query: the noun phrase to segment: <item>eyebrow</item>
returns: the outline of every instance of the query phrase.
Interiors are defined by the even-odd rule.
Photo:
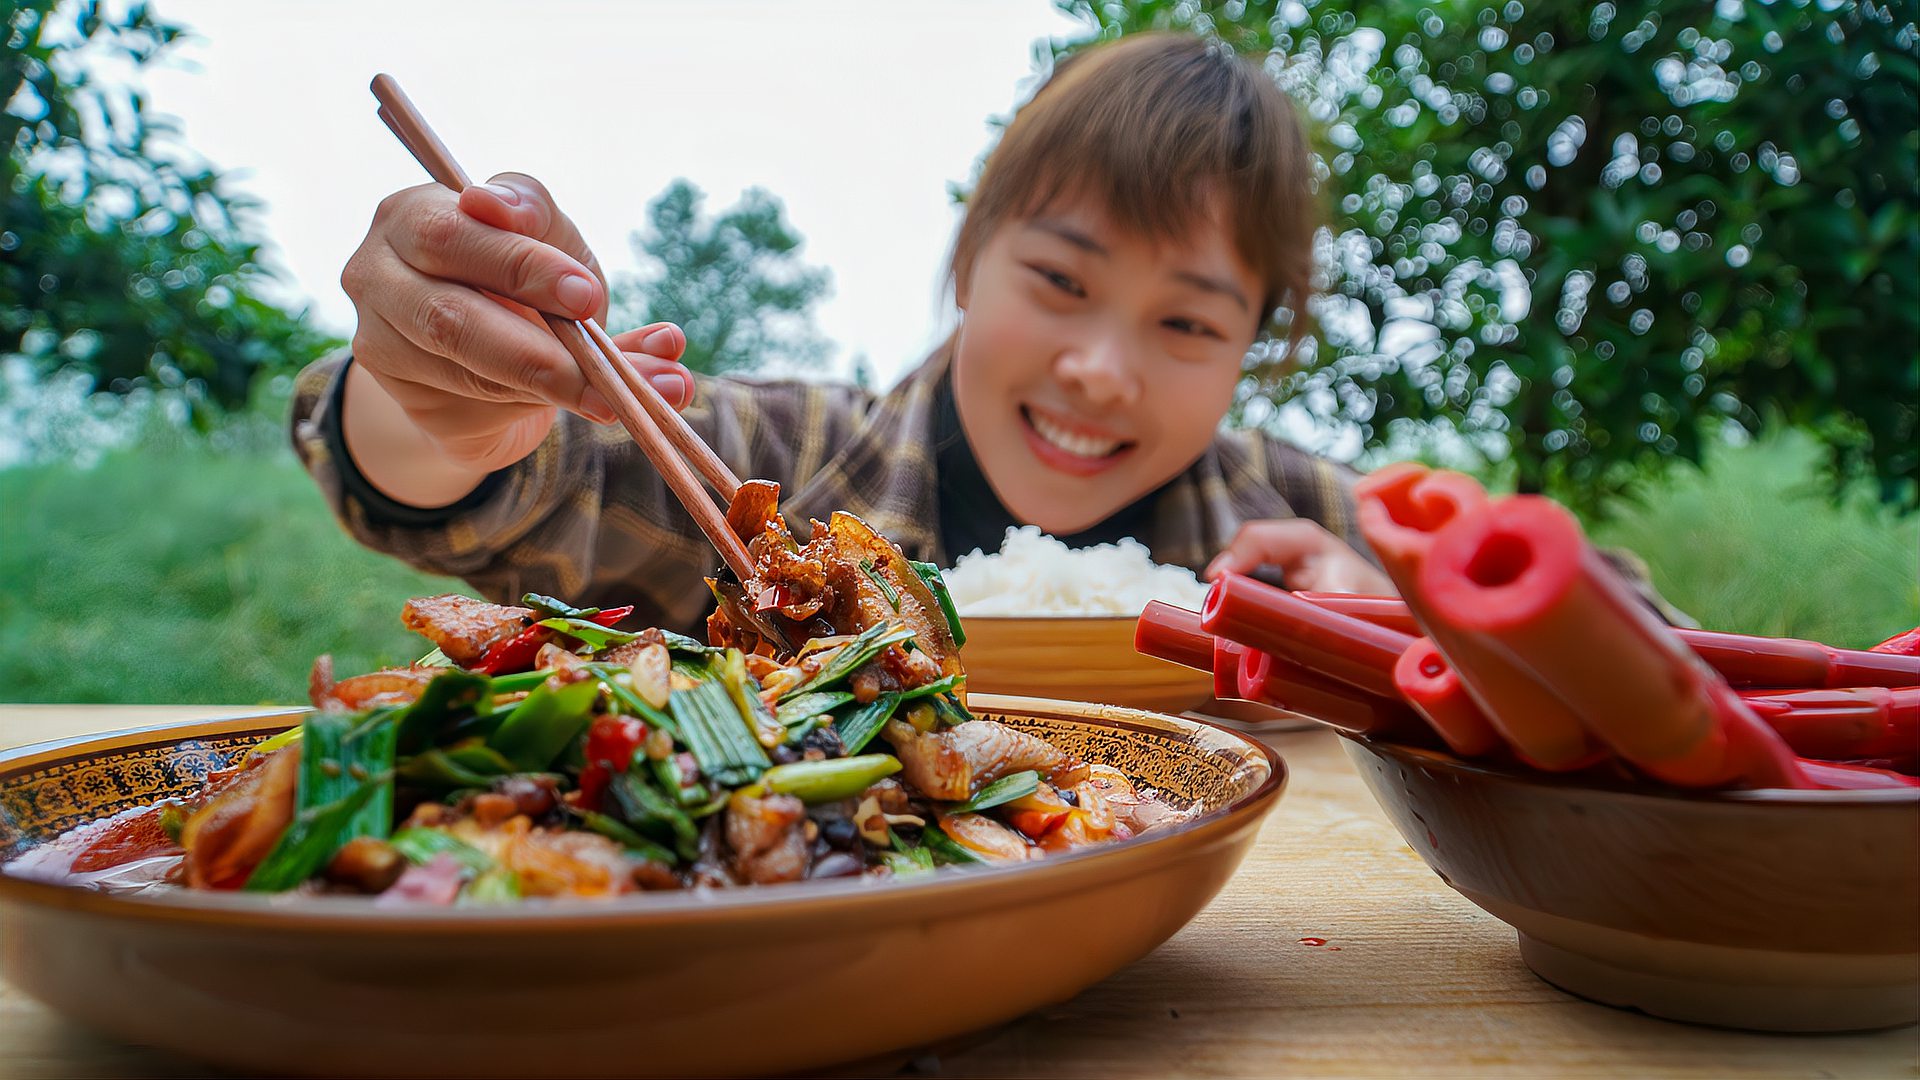
[[[1106,258],[1111,258],[1111,252],[1094,238],[1065,223],[1043,219],[1033,222],[1032,226],[1053,235],[1086,252]],[[1185,270],[1176,270],[1173,276],[1178,280],[1201,290],[1221,295],[1233,300],[1244,310],[1251,311],[1251,305],[1240,289],[1229,281]]]

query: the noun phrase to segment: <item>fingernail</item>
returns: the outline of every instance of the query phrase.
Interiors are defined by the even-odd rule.
[[[487,191],[508,205],[518,205],[520,201],[520,194],[512,188],[492,183],[487,183],[478,186],[483,190]]]
[[[598,423],[605,424],[614,422],[617,418],[607,400],[595,389],[589,388],[581,395],[578,411]]]
[[[578,315],[589,315],[593,313],[597,292],[594,283],[589,279],[579,274],[567,274],[561,278],[555,287],[556,298],[568,311]]]
[[[687,390],[686,380],[678,374],[666,373],[650,376],[649,382],[669,404],[679,404]]]
[[[677,344],[678,331],[671,327],[663,327],[648,334],[640,343],[640,351],[660,355],[669,354]]]

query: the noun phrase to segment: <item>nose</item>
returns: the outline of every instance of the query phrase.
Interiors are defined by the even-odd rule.
[[[1101,408],[1128,407],[1138,404],[1142,395],[1141,379],[1127,343],[1117,335],[1107,335],[1067,347],[1057,356],[1054,367],[1056,379],[1070,392],[1077,393],[1089,405]]]

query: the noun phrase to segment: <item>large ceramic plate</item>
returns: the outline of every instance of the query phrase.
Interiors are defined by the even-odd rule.
[[[0,876],[0,970],[15,986],[102,1032],[240,1070],[333,1075],[699,1075],[786,1072],[913,1053],[1066,999],[1150,951],[1193,917],[1233,873],[1284,786],[1284,765],[1256,742],[1192,721],[1111,707],[972,694],[970,706],[1207,810],[1195,823],[1091,851],[1018,866],[951,872],[915,881],[835,881],[510,909],[382,909],[358,898],[293,898],[185,892],[116,896]],[[0,756],[0,851],[14,852],[81,822],[194,789],[207,771],[298,717],[284,714],[194,723],[25,748]]]

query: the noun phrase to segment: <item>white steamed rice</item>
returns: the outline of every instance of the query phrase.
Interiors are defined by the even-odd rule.
[[[1146,547],[1132,539],[1075,550],[1032,526],[1010,529],[998,554],[971,553],[960,557],[944,577],[961,616],[1104,615],[1136,616],[1150,600],[1159,600],[1198,610],[1207,588],[1186,568],[1153,564]]]

